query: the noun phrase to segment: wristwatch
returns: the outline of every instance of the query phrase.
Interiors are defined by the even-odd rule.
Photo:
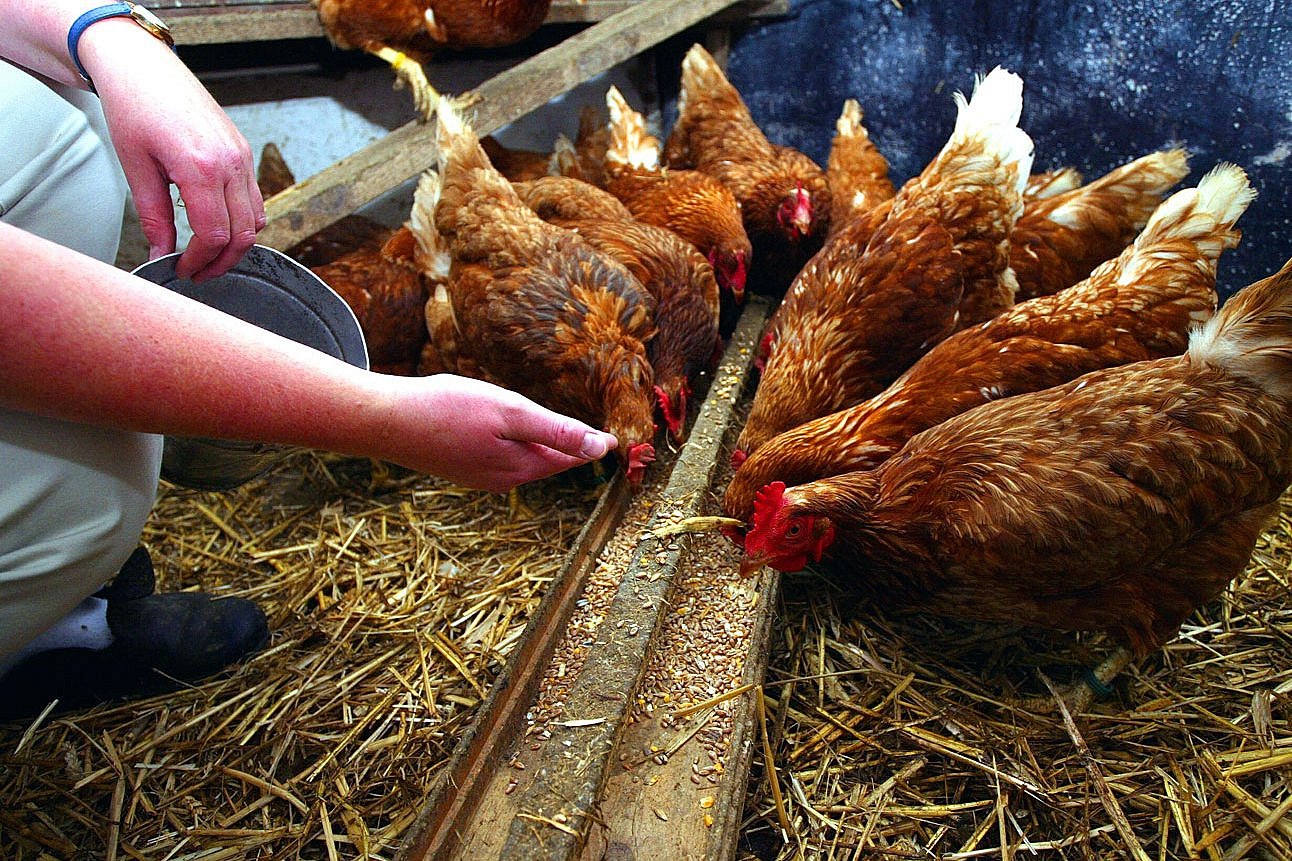
[[[168,25],[147,8],[132,2],[114,2],[88,10],[75,20],[68,31],[68,52],[78,71],[85,80],[93,93],[95,87],[78,56],[78,43],[85,30],[98,21],[114,17],[127,17],[175,51],[174,40]]]

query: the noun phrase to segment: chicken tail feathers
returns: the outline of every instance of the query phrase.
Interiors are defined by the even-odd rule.
[[[1237,246],[1241,233],[1233,226],[1256,196],[1244,171],[1235,165],[1222,162],[1206,174],[1196,187],[1178,191],[1158,206],[1135,241],[1134,246],[1140,249],[1150,249],[1178,239],[1188,240],[1206,260],[1217,261],[1222,251]],[[1144,269],[1156,266],[1160,263],[1152,253],[1137,257]],[[1123,280],[1139,278],[1144,274],[1133,267],[1123,273]]]
[[[651,171],[658,169],[660,162],[660,145],[658,139],[647,133],[645,120],[641,113],[632,109],[617,87],[611,86],[606,93],[606,101],[609,112],[610,141],[605,157],[608,165]]]
[[[1254,381],[1273,395],[1287,401],[1292,401],[1292,258],[1277,273],[1249,285],[1232,296],[1208,323],[1192,335],[1188,350],[1189,359],[1194,362],[1222,368],[1234,374]]]
[[[1118,167],[1092,182],[1073,190],[1047,217],[1052,221],[1078,231],[1084,225],[1108,217],[1109,211],[1115,211],[1118,217],[1142,229],[1164,198],[1168,190],[1188,174],[1188,153],[1184,149],[1176,148],[1151,153]]]
[[[266,199],[295,184],[295,177],[279,148],[274,142],[270,141],[263,146],[257,171],[257,183],[262,196]]]
[[[493,167],[475,132],[463,116],[459,107],[448,97],[441,97],[436,113],[436,143],[438,150],[438,161],[446,185],[451,182],[449,164],[459,171],[472,171],[482,169],[495,172]],[[498,181],[505,183],[505,179],[498,173]]]
[[[967,100],[961,92],[953,94],[958,110],[955,127],[944,153],[957,147],[967,140],[976,138],[982,140],[990,153],[1005,163],[1016,165],[1015,188],[1020,198],[1027,184],[1033,161],[1033,143],[1029,135],[1018,127],[1022,106],[1023,81],[1018,75],[998,66],[977,82],[972,97]]]
[[[722,69],[710,53],[697,42],[689,49],[682,62],[680,91],[678,108],[679,114],[684,113],[686,97],[691,93],[714,97],[733,88]]]
[[[868,132],[863,123],[863,111],[858,100],[849,97],[844,103],[839,117],[836,122],[836,132],[840,137],[851,138],[857,137],[868,138]]]
[[[441,282],[448,278],[451,256],[444,237],[438,231],[435,224],[435,210],[440,198],[441,186],[439,174],[429,169],[421,174],[415,191],[407,225],[413,235],[416,245],[414,257],[418,269],[434,282]]]

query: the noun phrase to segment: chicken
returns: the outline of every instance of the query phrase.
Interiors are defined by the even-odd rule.
[[[1068,166],[1052,170],[1033,173],[1029,178],[1024,194],[1025,200],[1041,200],[1076,188],[1084,182],[1083,175],[1074,168]]]
[[[833,234],[852,219],[854,214],[869,210],[882,201],[890,199],[895,195],[895,188],[888,176],[889,166],[887,160],[874,144],[862,122],[864,113],[856,99],[847,99],[836,123],[836,131],[827,160],[826,175],[831,201],[829,233]]]
[[[551,173],[579,179],[601,188],[605,187],[607,179],[605,171],[605,155],[609,145],[610,135],[607,121],[601,113],[589,104],[580,111],[578,133],[574,142],[563,134],[557,136],[551,162]]]
[[[292,246],[287,253],[306,266],[343,298],[354,312],[365,340],[371,370],[378,372],[405,375],[416,375],[426,332],[422,316],[428,293],[416,263],[414,239],[406,228],[395,230],[362,215],[349,215]],[[262,194],[271,195],[295,183],[294,176],[277,146],[268,143],[262,151],[257,173]]]
[[[545,221],[566,226],[560,222],[592,220],[629,222],[634,220],[633,215],[623,203],[613,195],[587,182],[562,175],[512,183],[520,200]]]
[[[433,344],[440,360],[458,367],[478,365],[483,376],[549,407],[615,434],[619,442],[616,451],[629,481],[639,484],[654,453],[654,379],[645,346],[654,334],[652,298],[624,267],[599,253],[574,232],[545,223],[521,202],[511,184],[490,165],[473,131],[461,119],[454,104],[445,99],[437,112],[438,181],[427,176],[420,181],[414,209],[434,212],[433,223],[410,219],[428,280],[435,285],[426,313],[428,326],[453,332],[452,351]],[[436,317],[446,310],[452,314],[448,325]]]
[[[959,413],[992,400],[1059,385],[1091,370],[1182,353],[1190,328],[1210,318],[1216,304],[1216,271],[1221,251],[1236,246],[1239,235],[1234,225],[1254,195],[1241,168],[1221,164],[1193,188],[1180,191],[1157,209],[1138,238],[1120,256],[1097,267],[1087,280],[1058,293],[1023,302],[980,326],[958,332],[935,346],[883,392],[857,405],[792,428],[769,440],[739,466],[726,490],[724,506],[728,515],[748,522],[758,489],[777,479],[791,486],[854,470],[871,469],[896,453],[910,437]]]
[[[610,131],[607,118],[593,106],[587,105],[580,111],[578,132],[573,147],[584,180],[603,187],[606,181],[605,168],[605,157],[610,141]]]
[[[742,217],[757,261],[755,290],[781,296],[797,272],[820,247],[829,229],[831,198],[824,170],[801,151],[771,143],[753,120],[742,98],[710,54],[700,44],[693,45],[683,60],[677,119],[665,143],[665,161],[672,168],[693,168],[717,178],[730,189],[741,206]]]
[[[266,143],[262,148],[257,169],[257,186],[263,198],[267,199],[293,185],[296,181],[294,174],[287,163],[279,147],[271,141]]]
[[[331,262],[310,269],[344,299],[355,314],[366,343],[370,369],[376,372],[403,375],[416,375],[422,347],[427,337],[423,316],[427,290],[414,259],[414,238],[406,228],[392,233],[389,239],[379,248],[360,248],[342,255]]]
[[[1109,663],[1115,667],[1155,649],[1176,634],[1181,623],[1240,574],[1292,477],[1292,270],[1292,259],[1277,273],[1237,292],[1190,340],[1185,354],[1092,372],[1064,385],[982,405],[914,436],[899,454],[870,471],[851,472],[792,487],[775,482],[759,491],[741,570],[748,573],[767,563],[788,572],[822,559],[840,582],[892,602],[952,616],[1024,624],[1046,629],[1107,631],[1121,646]]]
[[[518,182],[536,179],[550,174],[551,153],[506,146],[491,135],[481,138],[480,144],[495,169],[511,182]]]
[[[1032,142],[1016,125],[1021,109],[1021,78],[998,68],[980,81],[970,102],[956,94],[959,113],[954,132],[938,156],[891,200],[845,226],[802,270],[778,311],[768,339],[772,346],[745,426],[738,441],[737,460],[786,429],[857,403],[881,391],[932,346],[966,324],[985,320],[1011,305],[1015,284],[1007,263],[1009,233],[1022,207],[1021,191],[1030,172]],[[871,220],[887,209],[886,217],[876,228]]]
[[[695,247],[668,229],[637,221],[616,198],[579,180],[565,177],[547,177],[532,182],[515,184],[518,196],[544,220],[577,232],[597,250],[624,265],[655,299],[654,322],[657,334],[647,343],[647,354],[654,372],[658,405],[672,438],[683,441],[690,395],[701,374],[715,369],[723,345],[718,333],[719,291],[712,268]]]
[[[1150,154],[1120,167],[1089,184],[1041,198],[1026,198],[1024,210],[1010,237],[1010,263],[1019,285],[1016,301],[1056,292],[1086,277],[1095,266],[1119,253],[1141,228],[1170,188],[1177,184],[1188,172],[1187,153],[1179,148]]]
[[[320,21],[330,41],[338,48],[362,50],[380,58],[392,66],[399,82],[412,89],[416,108],[427,119],[433,114],[438,96],[426,77],[423,66],[438,50],[501,47],[519,42],[535,32],[547,16],[551,0],[312,0]]]
[[[1185,354],[1091,372],[1065,385],[987,403],[916,435],[900,453],[871,471],[851,472],[788,488],[776,481],[758,491],[752,527],[744,541],[744,573],[766,564],[790,571],[821,559],[851,587],[934,613],[1062,630],[1105,630],[1123,647],[1114,665],[1149,653],[1175,635],[1182,622],[1242,572],[1292,475],[1292,266],[1291,259],[1276,273],[1237,292],[1190,340]]]
[[[289,247],[285,253],[307,267],[314,267],[329,263],[345,254],[363,249],[376,253],[390,238],[394,231],[385,224],[353,212],[341,218]],[[262,150],[257,171],[257,184],[265,200],[295,184],[296,179],[278,147],[272,142],[267,142]]]
[[[604,160],[606,179],[605,188],[621,200],[639,221],[670,229],[696,246],[712,266],[728,312],[725,316],[724,335],[734,329],[735,309],[743,302],[752,247],[742,221],[740,206],[731,191],[714,177],[694,170],[662,168],[658,140],[647,133],[643,116],[630,107],[617,88],[611,86],[606,97],[609,114],[609,140]]]

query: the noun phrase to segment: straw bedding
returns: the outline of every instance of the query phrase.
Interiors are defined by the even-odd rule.
[[[143,702],[0,727],[0,858],[204,859],[393,858],[421,802],[596,502],[588,484],[564,476],[526,489],[535,516],[510,520],[506,500],[352,459],[303,453],[248,486],[220,495],[165,489],[145,537],[167,589],[190,588],[254,598],[270,613],[271,647],[226,678]],[[811,573],[786,577],[764,702],[771,756],[756,754],[740,856],[747,858],[1292,858],[1292,745],[1287,696],[1292,687],[1292,614],[1286,601],[1292,530],[1291,505],[1259,546],[1247,575],[1187,625],[1180,638],[1126,677],[1088,716],[1043,715],[1011,705],[1009,697],[1047,695],[1046,679],[1061,687],[1104,654],[1099,638],[1046,636],[850,606]]]

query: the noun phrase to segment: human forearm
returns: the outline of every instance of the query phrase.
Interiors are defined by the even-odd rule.
[[[351,449],[342,439],[350,434],[379,434],[380,387],[359,370],[107,266],[0,223],[0,289],[5,307],[0,325],[0,354],[6,370],[2,398],[8,406],[68,419],[158,433],[211,435]]]
[[[421,378],[392,377],[367,372],[214,310],[158,286],[0,223],[0,399],[0,405],[80,422],[171,435],[208,436],[291,444],[384,459],[475,487],[500,491],[602,456],[616,444],[613,437],[496,386],[449,375]]]

